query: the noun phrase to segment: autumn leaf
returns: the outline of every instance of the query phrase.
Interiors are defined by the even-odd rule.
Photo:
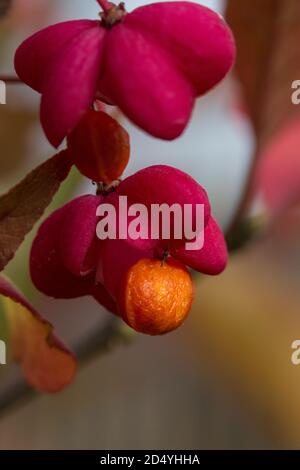
[[[300,0],[243,0],[228,0],[226,17],[234,33],[237,44],[237,60],[235,70],[243,88],[245,99],[258,139],[258,146],[264,145],[286,122],[290,118],[299,112],[299,107],[293,105],[291,101],[292,90],[291,86],[293,81],[300,78],[300,52],[299,48],[300,38],[299,24],[300,20]]]
[[[24,239],[42,215],[58,190],[62,181],[64,181],[70,171],[72,164],[68,156],[67,151],[62,151],[39,166],[28,175],[16,186],[0,198],[0,270],[2,270],[13,257],[16,251]]]
[[[21,363],[23,373],[28,383],[34,388],[39,391],[52,393],[60,391],[72,381],[76,372],[77,365],[76,360],[72,353],[68,351],[53,333],[53,326],[41,317],[39,313],[32,307],[10,282],[6,277],[0,275],[0,301],[2,305],[1,314],[5,317],[1,319],[1,325],[5,324],[6,336],[5,340],[8,342],[10,359]],[[1,339],[3,338],[1,330]]]

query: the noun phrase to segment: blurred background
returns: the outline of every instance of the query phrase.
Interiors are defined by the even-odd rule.
[[[125,345],[119,345],[80,368],[77,379],[66,391],[54,396],[41,395],[16,404],[0,414],[0,449],[211,449],[296,448],[300,446],[299,417],[300,366],[291,364],[292,342],[300,338],[300,257],[299,245],[300,225],[298,205],[300,200],[300,123],[297,106],[291,104],[291,82],[300,78],[299,35],[300,6],[298,0],[232,0],[226,1],[200,0],[226,16],[237,38],[238,56],[236,69],[222,84],[198,102],[191,123],[183,136],[174,142],[164,142],[149,137],[120,116],[120,120],[131,136],[132,156],[126,174],[155,163],[170,164],[191,174],[208,192],[215,215],[228,236],[233,251],[228,269],[218,278],[196,277],[196,301],[188,321],[177,331],[161,338],[136,335]],[[25,85],[10,85],[7,90],[7,105],[0,105],[0,186],[3,194],[31,170],[54,153],[45,138],[38,120],[39,96]],[[109,320],[109,314],[90,299],[60,301],[47,298],[38,293],[31,284],[28,268],[28,255],[31,242],[39,222],[5,272],[31,301],[55,326],[60,336],[72,347]],[[10,12],[0,23],[0,75],[14,75],[13,62],[14,51],[20,42],[35,31],[54,22],[78,18],[96,18],[99,9],[95,0],[14,0]],[[90,182],[72,171],[47,213],[77,195],[96,191]],[[0,367],[0,399],[11,390],[19,379],[19,371],[9,367]],[[127,0],[127,10],[151,2]]]

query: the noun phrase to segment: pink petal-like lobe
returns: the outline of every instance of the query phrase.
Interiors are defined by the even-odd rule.
[[[143,6],[126,15],[123,22],[113,27],[108,36],[104,60],[105,65],[99,83],[99,92],[111,102],[117,104],[134,123],[155,137],[170,140],[179,136],[184,130],[190,118],[193,109],[195,98],[207,92],[222,80],[231,69],[235,58],[235,45],[232,33],[220,15],[205,7],[191,2],[164,2]]]
[[[234,39],[230,29],[219,14],[204,6],[191,2],[181,1],[179,2],[159,2],[137,8],[125,18],[124,25],[150,36],[156,43],[158,48],[162,47],[167,50],[174,64],[184,73],[185,77],[193,83],[197,95],[204,94],[224,78],[231,68],[234,62],[236,51]]]
[[[84,277],[83,279],[74,275],[64,266],[60,252],[60,232],[66,213],[64,206],[55,212],[43,222],[32,245],[30,259],[30,269],[32,281],[38,290],[49,296],[56,298],[75,298],[89,294],[93,285],[91,276]]]
[[[103,286],[97,282],[95,269],[98,258],[98,248],[92,251],[95,236],[96,206],[99,198],[95,196],[84,196],[74,200],[57,210],[46,219],[41,226],[31,248],[30,261],[30,269],[32,281],[39,291],[51,297],[63,299],[77,298],[88,295],[93,296],[100,304],[113,313],[117,313],[117,308],[112,298]],[[83,211],[84,207],[89,213],[86,227]],[[78,231],[72,236],[72,227]],[[88,271],[84,277],[82,270]],[[78,215],[74,209],[79,208]]]
[[[210,217],[210,205],[207,194],[203,187],[198,184],[193,178],[184,172],[171,166],[163,165],[154,165],[139,171],[122,182],[117,189],[117,195],[127,195],[130,204],[140,203],[144,204],[151,210],[151,204],[167,204],[171,206],[174,204],[178,204],[183,208],[185,204],[189,204],[193,206],[193,224],[196,213],[196,205],[204,204],[205,225]]]
[[[71,202],[64,206],[64,217],[60,228],[59,247],[61,258],[65,267],[72,273],[77,276],[85,275],[95,270],[97,257],[97,240],[96,235],[97,217],[96,215],[97,209],[103,198],[92,195],[85,195],[72,200]]]
[[[223,233],[215,220],[211,217],[210,221],[205,228],[204,237],[204,245],[202,249],[198,250],[187,250],[184,245],[171,249],[171,254],[172,256],[195,270],[205,274],[216,275],[224,271],[228,260],[228,255],[227,248]]]
[[[15,70],[22,81],[38,92],[42,92],[43,84],[47,77],[48,72],[51,68],[52,64],[56,57],[69,41],[80,35],[84,31],[86,31],[95,26],[96,21],[88,20],[75,20],[52,25],[32,35],[21,44],[17,50],[15,56]]]
[[[122,277],[129,268],[141,259],[149,257],[149,258],[153,258],[156,244],[156,242],[149,240],[122,240],[118,239],[114,240],[109,239],[104,241],[100,253],[97,275],[97,279],[102,282],[109,293],[115,300],[117,298]]]
[[[182,72],[175,67],[167,52],[153,40],[153,36],[144,34],[139,31],[128,27],[125,22],[112,29],[108,36],[104,62],[104,72],[99,83],[99,90],[101,94],[109,98],[109,100],[119,106],[124,113],[137,125],[155,137],[170,140],[176,138],[182,133],[190,118],[194,103],[196,92],[191,82],[186,78]]]
[[[43,81],[41,108],[41,121],[47,137],[56,148],[78,123],[88,109],[92,104],[96,94],[97,83],[101,70],[102,58],[105,41],[106,30],[95,21],[94,26],[83,32],[70,41],[59,53],[56,57],[47,73],[47,78]]]
[[[116,302],[103,285],[99,283],[97,283],[93,288],[91,292],[91,294],[97,302],[101,304],[105,309],[112,313],[116,315],[118,315],[118,308]]]

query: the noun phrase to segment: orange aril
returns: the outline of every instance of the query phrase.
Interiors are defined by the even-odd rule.
[[[164,261],[153,259],[142,259],[130,268],[123,278],[119,298],[119,307],[121,315],[128,325],[137,331],[147,334],[154,335],[159,335],[164,334],[175,329],[181,325],[189,313],[193,299],[193,284],[191,276],[189,272],[184,265],[172,259]]]

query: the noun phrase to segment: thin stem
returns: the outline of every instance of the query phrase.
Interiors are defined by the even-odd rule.
[[[104,326],[100,325],[97,327],[77,344],[74,348],[74,352],[81,364],[85,364],[102,355],[104,355],[120,345],[125,345],[130,343],[131,339],[131,331],[126,329],[120,321],[117,318],[111,317]],[[40,396],[31,388],[30,388],[22,378],[17,378],[17,380],[9,385],[0,395],[0,415],[1,417],[11,410],[33,398]]]
[[[98,3],[101,7],[105,13],[108,12],[111,7],[111,4],[106,0],[97,0]]]
[[[252,202],[254,193],[253,190],[253,184],[254,186],[253,180],[255,175],[259,153],[258,148],[257,148],[254,154],[250,169],[249,170],[246,183],[237,209],[234,217],[229,227],[227,235],[230,239],[239,229],[240,225],[243,221],[244,217],[247,216],[250,207]]]

